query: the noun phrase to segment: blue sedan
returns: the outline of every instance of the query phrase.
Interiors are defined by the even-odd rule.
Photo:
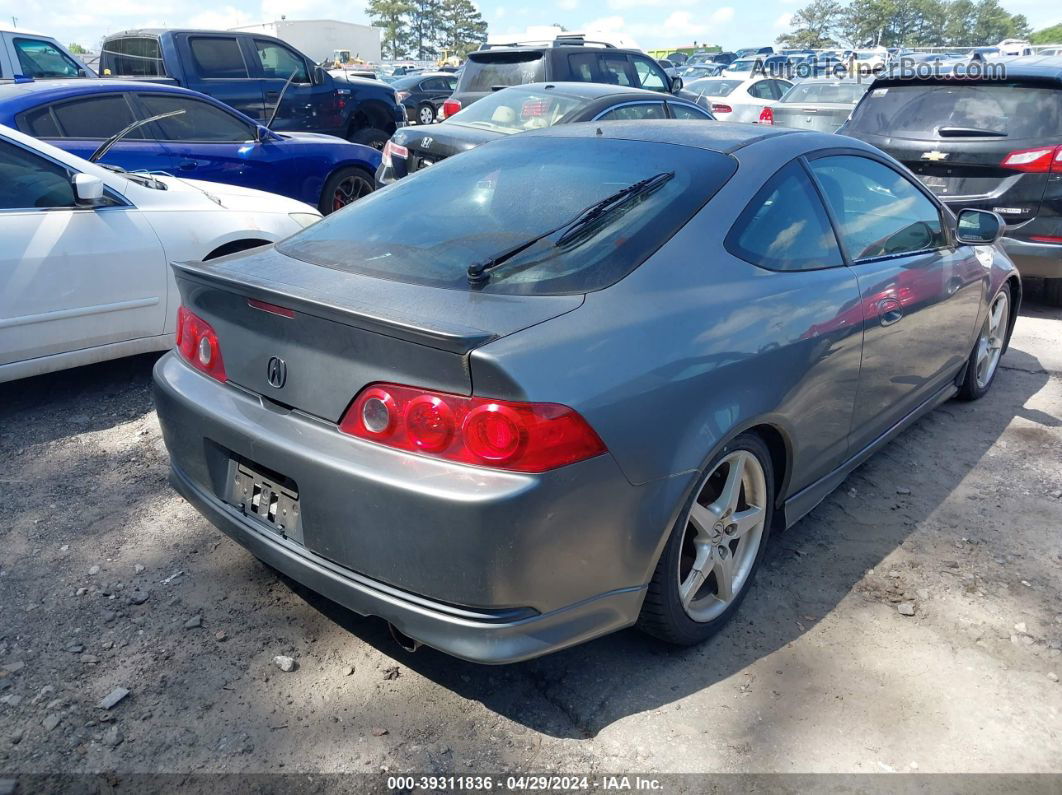
[[[317,206],[322,213],[329,213],[372,191],[381,154],[372,148],[327,135],[273,131],[208,96],[176,86],[148,82],[101,80],[32,82],[0,86],[0,122],[88,159],[104,141],[137,121],[176,111],[184,112],[151,122],[134,130],[108,150],[99,162],[129,170],[152,171],[263,190],[286,196]]]

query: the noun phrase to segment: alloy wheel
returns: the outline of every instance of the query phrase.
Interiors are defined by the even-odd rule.
[[[333,212],[372,192],[373,186],[363,176],[353,175],[345,178],[335,187],[332,203]]]
[[[420,108],[418,112],[418,120],[420,124],[425,125],[433,124],[434,118],[434,113],[431,107],[425,105]]]
[[[1007,289],[1002,289],[992,303],[982,328],[977,347],[976,364],[976,381],[979,389],[984,389],[991,380],[999,363],[1006,334],[1009,318],[1009,295]]]
[[[724,457],[709,474],[687,515],[678,568],[679,595],[685,612],[692,620],[703,623],[717,618],[738,596],[748,581],[759,551],[765,526],[767,490],[764,472],[758,457],[745,450],[737,450]]]

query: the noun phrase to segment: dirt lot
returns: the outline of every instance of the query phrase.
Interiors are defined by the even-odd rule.
[[[836,493],[776,542],[740,618],[705,647],[673,650],[630,631],[534,662],[495,669],[459,662],[426,648],[411,656],[392,643],[382,622],[349,614],[284,580],[220,534],[167,488],[165,454],[149,391],[151,356],[0,386],[0,752],[0,773],[76,771],[398,771],[477,773],[503,771],[1062,772],[1062,367],[1062,313],[1028,301],[991,395],[977,404],[947,403],[854,473]],[[118,687],[131,692],[109,711],[97,704]],[[272,661],[278,654],[295,658],[296,670],[285,674]]]

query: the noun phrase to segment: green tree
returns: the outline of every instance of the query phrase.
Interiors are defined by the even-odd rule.
[[[976,18],[976,9],[972,0],[953,0],[948,5],[948,20],[945,25],[943,46],[961,46],[970,42]]]
[[[478,48],[480,44],[486,40],[487,24],[474,4],[469,0],[442,0],[438,9],[438,35],[437,40],[442,49],[453,55],[463,59],[469,52]]]
[[[372,25],[382,29],[382,55],[398,60],[407,54],[410,42],[409,29],[409,16],[413,10],[411,3],[406,0],[369,0],[366,11]]]
[[[839,0],[813,0],[809,5],[799,10],[794,14],[790,24],[794,26],[796,30],[778,37],[777,43],[786,48],[823,48],[837,45],[832,35],[839,22],[843,7]]]
[[[1030,42],[1034,44],[1052,44],[1062,42],[1062,23],[1036,31],[1030,35]]]
[[[439,37],[439,17],[440,0],[410,0],[411,10],[409,17],[409,37],[410,49],[414,57],[423,60],[433,58],[437,53],[436,43]]]
[[[77,43],[70,43],[67,48],[71,54],[80,55],[88,54],[89,51],[81,45]]]

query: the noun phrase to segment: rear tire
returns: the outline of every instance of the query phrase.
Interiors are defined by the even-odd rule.
[[[435,108],[429,103],[423,103],[417,107],[416,118],[418,125],[429,125],[434,123],[436,116]]]
[[[1005,284],[991,301],[988,312],[969,357],[964,378],[957,395],[960,399],[970,401],[980,399],[989,391],[998,370],[1000,360],[1008,339],[1012,298],[1009,286]]]
[[[383,130],[377,128],[367,127],[356,130],[350,135],[349,140],[352,142],[366,145],[378,150],[382,150],[384,146],[391,136]]]
[[[318,210],[323,215],[327,215],[351,203],[373,191],[375,187],[374,178],[366,171],[357,167],[346,167],[338,170],[331,175],[326,182],[319,201]]]
[[[730,620],[746,596],[766,550],[772,518],[775,489],[770,453],[762,438],[751,432],[737,436],[707,465],[670,534],[647,591],[637,626],[649,634],[676,645],[693,645],[707,640]]]
[[[1062,278],[1045,278],[1043,293],[1045,303],[1052,306],[1062,306]]]

